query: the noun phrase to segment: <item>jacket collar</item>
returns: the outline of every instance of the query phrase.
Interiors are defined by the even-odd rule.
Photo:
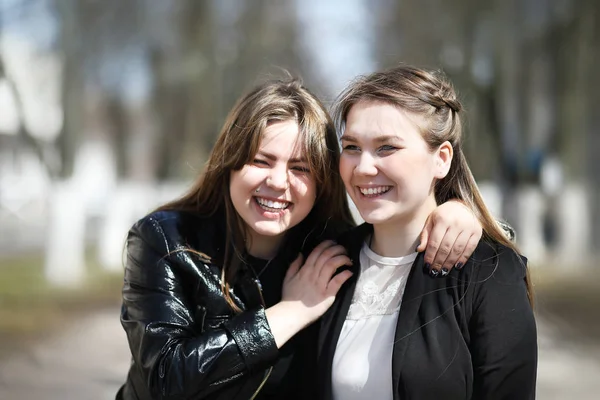
[[[317,349],[319,376],[321,380],[319,384],[319,390],[323,395],[324,399],[333,399],[331,383],[333,359],[337,342],[351,303],[360,270],[360,251],[362,244],[368,236],[373,230],[372,225],[365,223],[350,230],[344,234],[338,239],[338,243],[343,245],[348,251],[353,264],[349,269],[354,273],[343,285],[336,297],[336,300],[332,306],[324,315],[321,319]]]
[[[400,380],[404,365],[404,357],[412,334],[418,331],[421,327],[417,316],[425,291],[426,279],[432,279],[427,277],[424,271],[424,253],[419,253],[413,265],[408,277],[406,287],[403,296],[395,332],[394,343],[392,357],[392,375],[393,393],[394,399],[398,399],[400,392]]]
[[[351,269],[353,275],[341,288],[332,307],[326,312],[321,321],[318,344],[318,363],[320,382],[320,391],[324,395],[323,399],[332,399],[332,364],[338,340],[350,306],[360,271],[360,251],[366,238],[373,233],[373,226],[365,223],[349,231],[340,237],[338,242],[346,247],[353,262]],[[392,376],[394,399],[398,396],[400,389],[399,385],[404,363],[403,361],[411,334],[419,329],[417,316],[427,279],[423,271],[424,261],[423,262],[424,253],[419,253],[410,272],[403,297],[395,332],[395,336],[392,359]]]

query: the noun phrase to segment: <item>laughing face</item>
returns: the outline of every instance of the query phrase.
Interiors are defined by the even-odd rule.
[[[347,116],[344,134],[341,139],[342,145],[342,153],[340,163],[340,172],[346,188],[362,217],[367,222],[375,225],[410,221],[415,218],[424,219],[436,205],[433,191],[435,180],[443,178],[447,172],[445,154],[440,154],[440,148],[432,152],[428,147],[412,117],[395,106],[380,102],[360,101],[351,108]]]
[[[251,238],[252,248],[265,248],[264,242],[273,242],[273,238],[279,238],[289,229],[301,222],[310,212],[314,205],[316,194],[316,185],[309,171],[307,162],[302,153],[298,124],[294,121],[272,122],[264,132],[258,151],[253,160],[238,171],[232,171],[230,178],[230,192],[232,202],[236,210],[247,226]]]

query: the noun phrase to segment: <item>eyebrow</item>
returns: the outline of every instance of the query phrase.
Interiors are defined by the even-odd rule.
[[[402,143],[403,139],[395,135],[382,135],[374,138],[373,141],[378,142],[386,142],[391,140],[394,141],[398,141]],[[359,141],[353,136],[344,134],[340,139],[342,141],[352,142],[355,143]]]
[[[258,154],[272,161],[276,161],[277,157],[271,153],[266,152],[262,151],[259,151]],[[300,157],[302,158],[293,158],[289,159],[288,163],[306,163],[308,162],[306,158],[304,157]]]

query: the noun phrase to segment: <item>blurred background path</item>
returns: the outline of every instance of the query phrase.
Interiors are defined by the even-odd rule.
[[[118,321],[118,307],[99,310],[75,321],[59,332],[33,345],[27,350],[14,354],[0,364],[0,399],[7,400],[37,399],[50,400],[78,399],[95,400],[114,399],[115,394],[125,377],[129,363],[129,352],[124,334]],[[540,360],[538,375],[538,399],[545,400],[566,399],[593,400],[600,392],[600,349],[576,337],[567,337],[540,315],[538,319]]]
[[[125,378],[129,363],[129,351],[125,335],[119,323],[119,311],[117,307],[96,311],[84,317],[78,318],[58,332],[31,346],[28,350],[18,352],[0,363],[0,400],[22,400],[26,399],[55,400],[76,399],[97,400],[114,399],[117,391]]]

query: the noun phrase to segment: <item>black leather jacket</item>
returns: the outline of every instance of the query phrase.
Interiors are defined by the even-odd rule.
[[[251,271],[243,269],[233,289],[234,299],[243,312],[234,316],[220,289],[221,266],[214,262],[220,258],[224,241],[224,231],[220,218],[202,218],[186,213],[169,211],[154,213],[137,222],[129,232],[127,244],[128,252],[124,280],[121,321],[127,335],[132,355],[132,363],[126,382],[117,395],[117,399],[252,399],[260,389],[278,355],[278,350],[267,322],[259,288]]]

